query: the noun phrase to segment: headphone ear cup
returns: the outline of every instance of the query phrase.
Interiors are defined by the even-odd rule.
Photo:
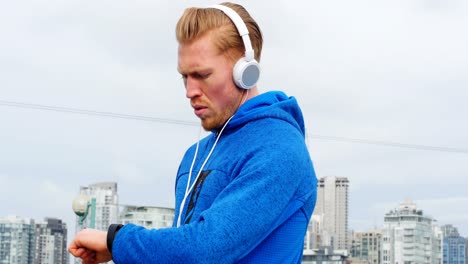
[[[233,72],[233,78],[235,83],[237,87],[244,89],[250,89],[254,87],[257,83],[259,79],[260,75],[260,68],[259,64],[255,59],[248,61],[243,57],[237,61],[234,67]]]

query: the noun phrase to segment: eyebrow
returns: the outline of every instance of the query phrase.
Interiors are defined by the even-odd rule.
[[[177,70],[180,74],[185,75],[189,75],[198,73],[201,74],[209,72],[213,71],[212,70],[211,68],[202,68],[189,71],[183,71],[179,68],[177,68]]]

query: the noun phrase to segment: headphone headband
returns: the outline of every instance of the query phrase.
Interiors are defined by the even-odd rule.
[[[245,51],[245,57],[247,61],[250,61],[254,59],[254,51],[252,47],[251,42],[249,35],[249,31],[248,31],[247,27],[242,19],[239,14],[232,9],[226,6],[222,5],[211,5],[213,6],[209,6],[209,8],[214,8],[220,10],[229,17],[236,27],[244,43]]]
[[[258,63],[255,59],[254,51],[252,47],[248,29],[246,25],[243,20],[238,13],[231,8],[223,5],[213,5],[208,8],[214,8],[222,11],[225,15],[229,17],[236,27],[238,32],[242,39],[244,44],[245,52],[244,57],[241,58],[235,63],[232,74],[233,74],[233,80],[237,87],[244,89],[250,89],[254,87],[257,83],[259,79],[260,73],[260,68]]]

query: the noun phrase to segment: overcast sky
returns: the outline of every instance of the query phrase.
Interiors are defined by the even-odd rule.
[[[241,1],[259,23],[264,35],[264,46],[261,63],[262,73],[259,85],[260,91],[281,90],[297,98],[303,110],[308,132],[307,141],[318,177],[332,176],[347,177],[350,182],[349,205],[349,228],[359,230],[382,227],[384,215],[409,197],[427,214],[434,217],[439,225],[454,224],[464,236],[468,236],[468,2],[461,0],[357,0],[353,1],[314,0],[310,1]],[[199,127],[185,96],[183,84],[177,70],[177,45],[174,32],[175,25],[185,7],[218,3],[211,1],[171,1],[115,0],[95,1],[56,0],[52,1],[3,1],[0,5],[0,174],[0,217],[12,214],[41,220],[45,217],[63,218],[73,234],[75,217],[70,205],[82,186],[105,181],[117,181],[120,203],[173,207],[174,178],[180,160],[186,148],[198,139]],[[97,112],[146,117],[150,121],[92,115]],[[65,109],[60,111],[35,109],[38,105]],[[81,109],[88,114],[72,113],[66,109]],[[177,125],[163,120],[183,121]]]

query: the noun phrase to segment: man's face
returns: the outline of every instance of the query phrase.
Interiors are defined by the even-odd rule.
[[[180,44],[178,51],[178,70],[181,74],[183,78],[186,91],[186,97],[190,99],[191,106],[193,107],[195,115],[201,119],[203,128],[207,131],[219,128],[235,113],[240,104],[242,96],[242,91],[236,87],[233,81],[232,76],[233,63],[229,61],[223,54],[220,54],[214,46],[211,39],[212,34],[208,33],[189,43]]]

